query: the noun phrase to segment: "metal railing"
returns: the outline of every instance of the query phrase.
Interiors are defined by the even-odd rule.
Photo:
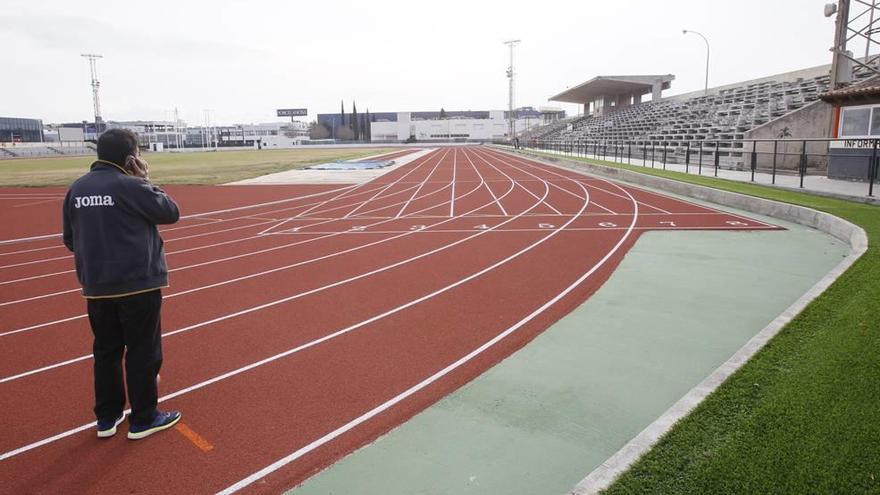
[[[827,176],[830,168],[844,180],[866,182],[867,196],[874,196],[874,183],[878,181],[880,160],[880,139],[854,139],[832,138],[788,139],[724,139],[662,142],[614,140],[583,140],[538,139],[523,143],[521,147],[580,157],[666,169],[671,165],[683,172],[702,175],[707,168],[716,178],[720,170],[733,170],[750,173],[749,182],[756,182],[756,173],[769,174],[771,184],[777,184],[777,176],[798,176],[798,188],[804,189],[805,178],[809,176]],[[843,143],[839,147],[832,143]]]

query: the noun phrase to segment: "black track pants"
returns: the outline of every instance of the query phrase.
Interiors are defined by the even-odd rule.
[[[132,410],[129,422],[139,425],[150,424],[155,416],[158,395],[156,378],[162,363],[160,312],[162,299],[159,289],[130,296],[96,299],[87,299],[88,314],[94,338],[93,351],[94,358],[95,414],[98,419],[114,419],[124,410],[126,381],[128,388],[128,395]],[[122,365],[123,354],[125,358],[125,382]]]

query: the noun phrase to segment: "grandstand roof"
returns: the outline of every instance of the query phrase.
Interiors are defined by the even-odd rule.
[[[568,89],[550,98],[551,101],[558,101],[574,103],[585,103],[602,96],[609,96],[627,94],[644,94],[651,93],[653,84],[657,81],[662,81],[662,89],[669,89],[674,76],[670,74],[664,75],[641,75],[619,76],[597,76],[577,86]]]

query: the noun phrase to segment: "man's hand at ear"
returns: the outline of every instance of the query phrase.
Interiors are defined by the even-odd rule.
[[[126,168],[132,175],[143,178],[149,179],[149,163],[139,157],[130,155],[126,161]]]

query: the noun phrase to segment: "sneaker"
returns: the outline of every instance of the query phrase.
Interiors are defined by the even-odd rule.
[[[100,438],[108,438],[114,436],[117,430],[117,426],[124,421],[125,414],[123,411],[116,419],[110,420],[97,420],[97,436]]]
[[[177,411],[169,411],[167,412],[158,412],[151,424],[140,426],[132,424],[129,429],[128,438],[134,440],[141,439],[158,432],[169,428],[175,425],[181,419],[181,413]]]

